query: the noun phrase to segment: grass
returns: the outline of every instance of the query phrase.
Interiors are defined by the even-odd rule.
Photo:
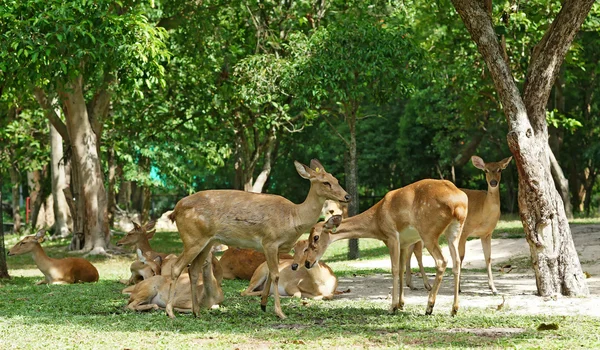
[[[524,316],[463,306],[456,317],[450,317],[446,309],[435,309],[432,316],[423,316],[425,303],[407,305],[405,310],[396,314],[388,314],[387,303],[342,299],[323,301],[282,299],[282,307],[288,318],[282,321],[274,316],[270,299],[266,314],[260,310],[258,297],[241,297],[240,293],[247,285],[247,281],[223,281],[225,300],[221,308],[204,312],[199,319],[184,313],[172,321],[162,312],[136,313],[124,310],[128,297],[119,293],[124,286],[116,281],[128,277],[128,266],[135,256],[131,254],[112,258],[98,257],[89,258],[99,269],[101,280],[95,284],[63,285],[33,285],[43,277],[29,256],[7,257],[9,271],[15,278],[0,281],[0,349],[66,349],[149,349],[221,348],[226,349],[284,348],[289,349],[322,348],[535,348],[551,349],[574,348],[600,348],[600,321],[594,317]],[[353,270],[344,260],[348,243],[341,241],[331,246],[325,257],[337,275],[370,274],[389,270]],[[157,251],[180,253],[181,247],[177,233],[159,232],[151,242]],[[378,240],[361,240],[362,260],[387,258],[387,248]],[[67,241],[43,243],[49,255],[53,257],[72,256],[64,249]],[[541,323],[558,325],[558,330],[537,331]],[[8,249],[17,242],[17,237],[8,236],[6,242]],[[508,224],[499,230],[508,230],[512,224]]]

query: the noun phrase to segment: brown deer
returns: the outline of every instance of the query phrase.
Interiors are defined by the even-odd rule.
[[[494,230],[500,217],[500,201],[499,186],[501,178],[501,173],[508,165],[512,159],[512,156],[504,159],[498,162],[486,163],[479,156],[474,156],[470,159],[475,167],[484,171],[488,187],[487,191],[467,189],[460,189],[466,193],[469,201],[469,206],[468,213],[463,231],[459,241],[459,253],[462,264],[465,253],[466,242],[468,237],[476,237],[480,238],[486,264],[488,276],[488,285],[493,294],[497,295],[497,290],[494,284],[491,266],[491,238]],[[407,277],[410,269],[410,262],[408,262]],[[415,253],[420,249],[416,246],[414,249]]]
[[[334,216],[326,222],[316,224],[311,231],[309,238],[309,245],[304,258],[306,267],[311,268],[319,261],[328,246],[334,241],[352,238],[375,238],[383,241],[389,249],[391,259],[393,282],[391,312],[404,307],[404,297],[403,280],[408,247],[421,240],[436,261],[436,276],[428,300],[426,314],[432,313],[436,298],[447,263],[441,251],[438,241],[442,233],[446,236],[453,262],[453,269],[455,286],[454,291],[454,301],[451,314],[455,316],[459,307],[458,298],[460,274],[460,260],[458,249],[459,240],[467,214],[468,206],[467,196],[449,181],[425,179],[387,193],[383,199],[363,213],[342,220],[341,216]]]
[[[267,260],[264,253],[258,252],[252,249],[248,249],[232,247],[229,247],[222,255],[219,261],[223,271],[223,279],[236,279],[250,280],[256,269]],[[291,255],[283,253],[279,253],[279,259],[294,259]]]
[[[286,259],[280,260],[279,267],[280,278],[279,279],[279,292],[281,296],[288,296],[308,298],[320,300],[322,299],[331,300],[336,293],[338,282],[336,277],[330,267],[321,261],[312,268],[307,270],[302,264],[298,270],[308,246],[308,240],[297,241],[294,247],[294,255],[292,259]],[[265,287],[265,283],[269,274],[269,270],[267,264],[263,262],[256,270],[251,279],[248,288],[241,294],[244,296],[250,296],[261,295]],[[272,295],[274,291],[272,288],[270,292]]]
[[[337,179],[327,172],[318,160],[313,160],[310,167],[295,161],[296,169],[300,176],[310,181],[311,185],[308,195],[303,203],[295,204],[281,196],[232,190],[209,190],[196,193],[180,200],[169,217],[176,222],[184,247],[183,253],[179,257],[172,270],[173,285],[185,267],[190,264],[190,275],[192,286],[196,285],[201,268],[205,277],[211,275],[209,257],[212,245],[218,242],[231,246],[253,249],[264,252],[270,273],[266,285],[273,283],[277,286],[279,281],[278,256],[280,252],[288,252],[302,233],[307,232],[318,220],[324,201],[330,199],[345,202],[350,201],[350,196],[339,184]],[[201,306],[207,308],[215,304],[217,291],[211,280],[205,280],[201,299],[195,288],[191,288],[194,315],[199,316]],[[278,288],[274,288],[274,312],[281,318],[286,318],[281,309]],[[177,293],[176,288],[172,287],[166,310],[169,317],[173,317],[173,302]],[[261,309],[265,310],[270,288],[265,288],[261,300]]]
[[[128,287],[130,295],[127,308],[134,311],[140,311],[164,309],[167,303],[169,295],[169,290],[171,283],[171,277],[160,274],[161,267],[157,261],[147,258],[138,248],[138,256],[141,262],[149,267],[154,271],[156,275],[144,280],[133,286]],[[177,296],[173,302],[173,308],[179,312],[191,312],[192,306],[190,278],[188,273],[183,273],[178,280],[175,286],[177,290]],[[219,304],[223,301],[222,289],[218,288],[219,294],[215,299],[215,303],[212,307]],[[203,284],[201,283],[196,286],[197,293],[203,294]],[[220,285],[222,280],[217,279],[216,283]],[[160,262],[160,257],[156,259]]]
[[[82,258],[76,257],[72,257],[60,259],[54,259],[47,256],[40,244],[44,241],[45,230],[43,229],[38,231],[35,235],[26,236],[11,249],[8,253],[9,256],[31,253],[32,256],[38,268],[44,274],[45,279],[35,284],[69,284],[83,282],[98,282],[99,276],[97,269],[88,261]]]
[[[223,279],[236,279],[250,280],[258,267],[266,261],[264,253],[258,252],[252,249],[246,249],[242,248],[230,247],[224,252],[219,261],[223,270]],[[325,218],[325,220],[329,219],[332,216],[337,214],[341,215],[343,212],[342,206],[339,202],[331,200],[326,200],[322,208],[320,216]],[[294,259],[291,255],[283,253],[279,253],[279,259]]]

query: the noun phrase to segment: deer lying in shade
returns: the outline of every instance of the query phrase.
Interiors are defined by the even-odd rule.
[[[338,281],[331,268],[324,263],[320,261],[312,269],[306,269],[302,264],[306,249],[308,248],[308,240],[303,240],[297,242],[293,249],[295,253],[293,259],[284,259],[280,261],[279,266],[280,279],[278,285],[280,296],[288,296],[327,300],[332,299],[336,292]],[[253,275],[248,287],[242,294],[244,296],[253,296],[262,295],[269,273],[269,269],[266,262],[258,267]],[[272,284],[270,293],[273,293]]]
[[[170,276],[161,275],[160,258],[156,259],[150,259],[138,249],[138,255],[139,261],[149,267],[156,275],[140,282],[134,286],[130,286],[125,289],[131,294],[126,308],[131,310],[138,311],[165,309],[168,300],[171,281]],[[192,301],[190,280],[188,272],[180,275],[174,288],[176,289],[175,297],[173,301],[173,309],[179,312],[192,312]],[[214,306],[220,304],[224,298],[221,288],[217,288],[219,292]],[[204,287],[202,281],[196,287],[197,293],[201,295],[204,291]],[[220,286],[221,280],[216,278],[216,283]],[[211,278],[208,276],[202,276],[207,278]]]
[[[223,279],[235,279],[250,280],[258,267],[266,262],[265,254],[252,249],[248,249],[232,247],[229,247],[222,255],[219,261],[223,271]],[[284,253],[279,254],[279,259],[294,259],[291,255]]]
[[[34,235],[26,236],[11,249],[8,253],[9,256],[19,255],[31,253],[32,256],[38,268],[44,274],[45,279],[35,284],[69,284],[83,282],[98,282],[99,276],[97,269],[88,261],[82,258],[76,257],[71,257],[60,259],[54,259],[47,256],[40,244],[44,240],[45,230],[41,229]]]

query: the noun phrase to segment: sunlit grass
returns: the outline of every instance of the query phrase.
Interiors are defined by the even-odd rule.
[[[129,276],[129,265],[134,258],[133,253],[111,257],[90,257],[102,276],[97,284],[61,285],[33,285],[43,277],[29,256],[8,257],[9,272],[16,278],[0,281],[0,349],[22,348],[47,349],[81,348],[108,349],[177,349],[220,348],[224,349],[289,348],[470,348],[536,348],[553,349],[576,348],[599,348],[600,320],[592,317],[525,316],[468,307],[461,309],[457,317],[450,317],[446,310],[436,309],[433,316],[423,316],[423,304],[408,305],[405,310],[394,315],[387,312],[388,304],[363,300],[341,299],[330,301],[303,301],[287,298],[282,299],[282,307],[288,318],[282,321],[274,316],[270,299],[266,314],[260,310],[258,297],[241,297],[240,293],[247,285],[246,281],[224,281],[225,301],[220,309],[204,312],[199,319],[182,313],[174,320],[168,319],[163,312],[134,313],[124,310],[128,297],[119,293],[124,286],[116,281]],[[345,240],[333,244],[324,257],[339,275],[389,273],[389,269],[353,269],[346,260],[347,244]],[[177,232],[158,232],[151,242],[156,251],[180,253],[181,245]],[[362,260],[389,259],[387,248],[378,240],[360,240]],[[49,255],[55,257],[73,256],[63,248],[69,243],[65,241],[48,241],[43,244]],[[536,331],[540,323],[556,323],[560,329],[553,331]],[[10,249],[18,240],[17,236],[7,236],[6,245]],[[510,229],[511,221],[501,221],[500,230]]]

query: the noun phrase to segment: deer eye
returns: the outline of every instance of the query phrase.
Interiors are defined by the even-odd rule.
[[[496,172],[499,173],[501,172],[501,169],[497,169]]]
[[[323,184],[326,186],[331,188],[331,183],[329,182],[324,182]]]
[[[314,242],[317,242],[319,240],[319,236],[317,235],[315,235],[313,239],[314,239]]]

